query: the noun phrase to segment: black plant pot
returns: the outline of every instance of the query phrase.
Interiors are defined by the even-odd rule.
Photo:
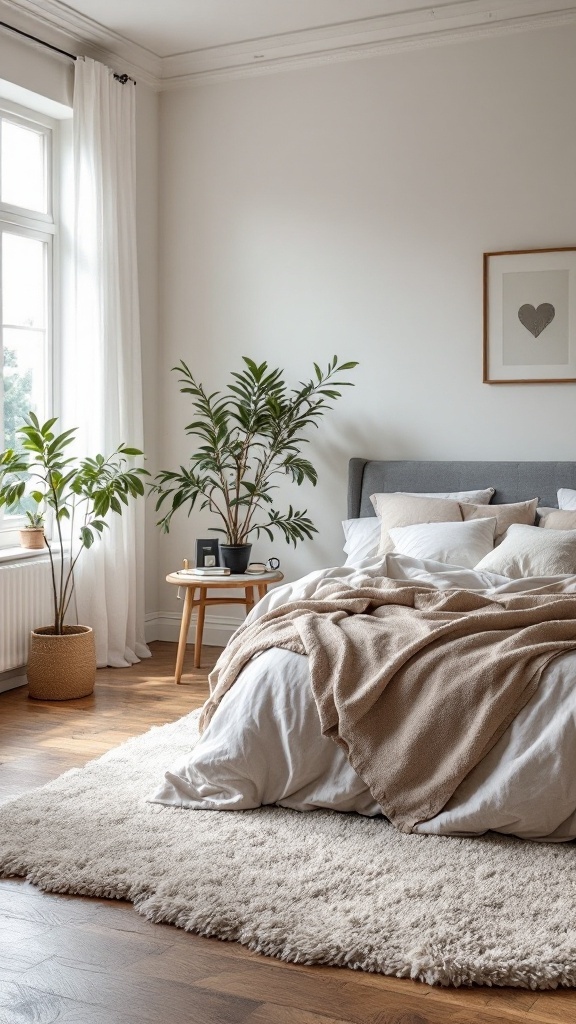
[[[252,544],[246,544],[235,545],[231,544],[220,544],[220,549],[224,566],[228,567],[232,574],[241,574],[245,573],[249,563]]]

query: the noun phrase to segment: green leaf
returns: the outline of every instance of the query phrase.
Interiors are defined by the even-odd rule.
[[[110,497],[106,491],[97,493],[94,497],[93,502],[94,510],[98,516],[105,516],[109,510],[110,506]]]
[[[140,478],[132,476],[131,479],[132,487],[131,492],[133,496],[139,495],[144,496],[145,492],[144,484]]]
[[[89,526],[83,526],[80,531],[80,537],[82,544],[85,548],[90,548],[94,541],[94,535],[91,530]]]
[[[47,457],[50,459],[61,452],[63,448],[72,443],[75,437],[76,430],[73,428],[57,436],[49,445],[47,449]]]

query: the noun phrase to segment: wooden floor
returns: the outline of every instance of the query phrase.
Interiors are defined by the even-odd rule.
[[[413,982],[335,968],[306,968],[255,955],[239,945],[201,938],[170,926],[147,923],[127,903],[44,894],[22,880],[0,880],[0,1024],[189,1024],[420,1024],[502,1024],[508,1022],[576,1024],[576,991],[534,993],[515,989],[440,989]],[[0,801],[38,786],[156,724],[174,720],[202,703],[207,693],[206,675],[218,652],[213,648],[203,649],[203,670],[191,670],[192,658],[187,655],[185,685],[175,686],[172,679],[176,652],[175,644],[153,643],[153,658],[126,670],[100,670],[95,695],[81,700],[54,704],[30,701],[24,688],[0,694]]]

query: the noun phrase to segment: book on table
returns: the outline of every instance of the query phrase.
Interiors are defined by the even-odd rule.
[[[212,577],[221,577],[230,575],[231,573],[230,569],[223,567],[200,567],[192,569],[178,569],[176,575],[185,578]]]
[[[191,575],[212,576],[226,576],[231,574],[231,570],[226,567],[198,567],[191,572]]]

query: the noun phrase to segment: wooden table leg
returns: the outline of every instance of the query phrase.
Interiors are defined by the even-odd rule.
[[[200,668],[201,660],[202,643],[205,611],[206,588],[200,587],[200,598],[197,610],[197,617],[195,638],[194,665],[195,668]]]
[[[268,587],[267,583],[261,582],[257,584],[258,589],[259,599],[261,599],[266,595]]]
[[[254,596],[254,586],[245,586],[245,599],[246,613],[248,614],[254,606],[255,601]]]
[[[186,648],[187,638],[194,598],[195,588],[191,587],[186,587],[178,645],[175,674],[175,681],[178,685],[181,681],[181,678]]]

